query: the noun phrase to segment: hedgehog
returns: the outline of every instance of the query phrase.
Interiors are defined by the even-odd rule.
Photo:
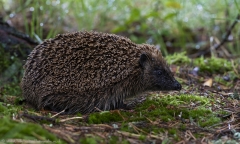
[[[66,114],[73,114],[77,113],[86,114],[99,110],[103,111],[117,109],[124,109],[126,106],[125,100],[146,91],[154,91],[181,90],[181,85],[174,77],[168,65],[164,59],[160,51],[155,46],[147,44],[135,44],[129,39],[119,35],[90,31],[91,32],[83,31],[56,35],[56,38],[46,40],[41,44],[35,47],[29,55],[24,66],[25,71],[22,79],[21,86],[23,92],[23,96],[27,102],[39,110],[49,110],[57,112],[63,112]]]

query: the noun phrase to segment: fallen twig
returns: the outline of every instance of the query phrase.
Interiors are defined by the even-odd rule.
[[[40,121],[47,121],[52,123],[56,123],[56,120],[54,118],[44,117],[46,116],[41,116],[31,115],[27,113],[23,113],[21,116],[25,117],[37,122]]]
[[[189,136],[188,138],[188,142],[192,137],[196,142],[196,139],[193,135],[190,130],[187,130],[185,134],[186,137]]]
[[[118,133],[124,136],[135,138],[139,139],[142,135],[138,134],[131,133],[122,131],[117,131]],[[164,138],[162,138],[158,136],[149,134],[148,136],[147,134],[147,138],[150,138],[162,140]]]
[[[129,125],[131,125],[136,132],[139,133],[140,130],[142,132],[146,134],[148,133],[139,128],[134,125],[135,124],[129,123]]]
[[[70,117],[72,118],[68,118],[60,120],[60,122],[65,122],[70,120],[79,119],[83,119],[83,117]]]
[[[43,125],[44,128],[50,132],[55,134],[59,137],[63,139],[69,143],[76,143],[74,139],[71,138],[71,135],[70,135],[64,131],[57,129],[52,128],[46,125]]]
[[[62,111],[52,116],[51,118],[53,118],[65,112],[65,110]]]

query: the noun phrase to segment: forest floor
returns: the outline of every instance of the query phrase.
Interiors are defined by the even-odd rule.
[[[73,115],[63,115],[60,113],[56,113],[49,111],[36,111],[23,102],[21,98],[14,96],[5,96],[1,95],[0,109],[2,120],[2,125],[0,129],[0,135],[3,142],[21,142],[68,143],[179,143],[240,143],[240,82],[239,78],[234,77],[231,72],[225,72],[221,74],[212,74],[202,73],[194,68],[182,67],[173,65],[171,67],[177,78],[181,83],[183,87],[182,91],[162,92],[146,92],[146,100],[131,110],[122,110],[102,111],[84,115],[79,114]]]

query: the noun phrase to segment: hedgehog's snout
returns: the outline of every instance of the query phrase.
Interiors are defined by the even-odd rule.
[[[177,81],[175,81],[173,87],[174,90],[176,90],[180,91],[182,88],[181,84]]]

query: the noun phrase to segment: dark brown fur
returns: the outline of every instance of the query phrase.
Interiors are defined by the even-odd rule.
[[[112,34],[93,32],[78,32],[59,35],[56,38],[45,41],[34,49],[29,56],[25,66],[25,72],[22,81],[22,85],[23,95],[29,103],[33,105],[38,109],[48,109],[56,111],[60,111],[65,110],[66,113],[74,113],[79,112],[83,114],[93,112],[97,108],[103,110],[107,110],[119,108],[124,105],[123,100],[128,97],[134,96],[139,93],[148,90],[178,90],[182,87],[174,78],[162,56],[161,52],[151,45],[144,44],[140,45],[134,43],[126,38]]]

